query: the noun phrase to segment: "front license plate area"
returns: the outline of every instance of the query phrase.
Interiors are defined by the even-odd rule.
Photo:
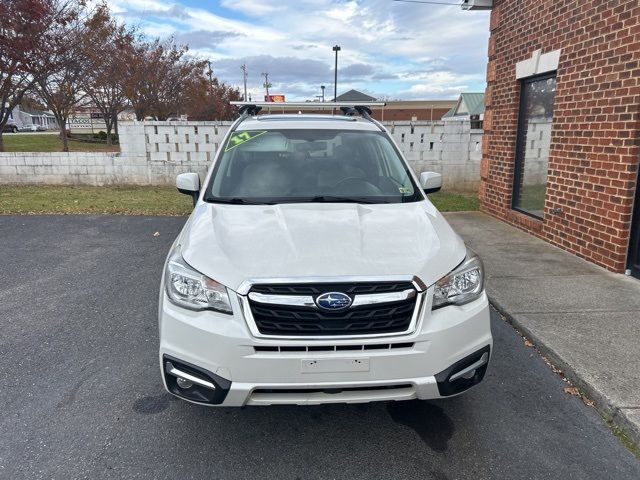
[[[301,360],[301,373],[328,373],[351,372],[365,372],[370,370],[370,358],[333,358],[331,359],[307,359]]]

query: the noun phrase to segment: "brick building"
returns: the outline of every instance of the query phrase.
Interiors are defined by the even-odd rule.
[[[456,100],[426,100],[404,101],[395,100],[397,101],[387,101],[385,106],[381,108],[377,107],[372,108],[373,112],[373,117],[382,121],[436,121],[441,119],[456,104]]]
[[[406,101],[398,100],[385,100],[387,104],[383,107],[376,107],[372,108],[372,115],[375,119],[383,121],[410,121],[439,120],[453,107],[457,104],[457,100],[410,100]],[[379,100],[362,92],[352,89],[336,97],[336,101],[349,102],[373,102]]]
[[[640,188],[637,189],[640,143],[640,1],[634,0],[464,0],[463,9],[491,9],[483,148],[480,191],[481,209],[582,257],[616,272],[628,272],[640,278]]]

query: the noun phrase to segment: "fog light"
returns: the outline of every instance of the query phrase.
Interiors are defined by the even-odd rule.
[[[490,353],[486,352],[482,354],[481,358],[472,364],[454,374],[449,377],[449,382],[453,382],[459,379],[463,379],[467,380],[472,379],[475,375],[477,369],[487,364],[489,359],[489,354]]]
[[[176,367],[170,362],[166,362],[165,366],[166,372],[176,378],[176,384],[183,389],[189,389],[195,384],[201,387],[207,388],[212,390],[216,389],[215,385],[210,381]]]
[[[178,377],[176,381],[178,386],[183,389],[187,389],[192,387],[194,383],[186,379],[179,377]]]
[[[177,396],[187,400],[199,403],[217,405],[223,403],[231,386],[231,382],[202,368],[184,361],[172,358],[163,354],[164,372],[164,379],[167,390],[171,393]]]

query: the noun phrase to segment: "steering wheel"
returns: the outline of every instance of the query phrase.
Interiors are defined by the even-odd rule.
[[[368,181],[362,178],[358,177],[347,177],[337,182],[334,186],[334,190],[340,190],[340,188],[351,183],[365,188],[360,191],[357,187],[355,188],[356,192],[348,192],[350,193],[354,193],[357,195],[365,195],[369,194],[378,195],[382,193],[380,189],[376,186]]]

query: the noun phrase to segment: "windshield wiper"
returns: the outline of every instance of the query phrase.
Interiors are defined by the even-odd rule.
[[[210,203],[232,204],[245,205],[272,205],[275,203],[271,202],[254,201],[241,198],[237,197],[229,198],[211,197],[205,200]]]
[[[362,197],[345,197],[339,196],[322,195],[318,196],[312,197],[307,201],[315,203],[357,203],[366,204],[385,203],[389,203],[384,201],[373,201],[370,199]]]

